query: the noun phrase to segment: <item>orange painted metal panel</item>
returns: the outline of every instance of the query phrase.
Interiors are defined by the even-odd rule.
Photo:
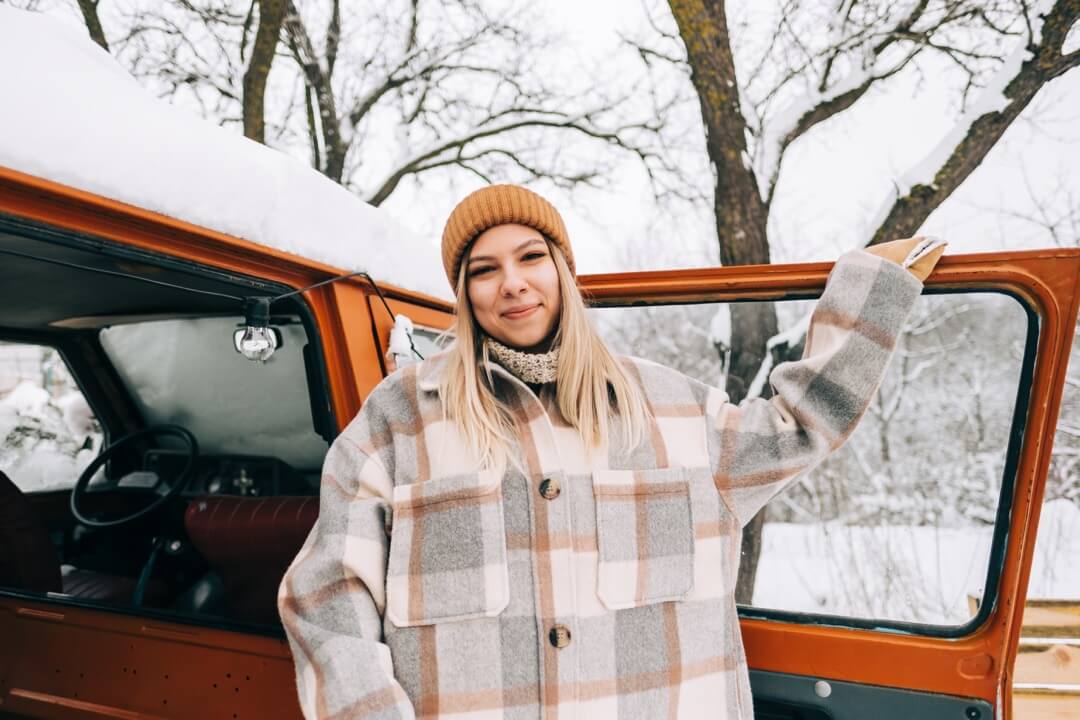
[[[91,714],[133,718],[172,717],[234,718],[299,716],[291,657],[285,640],[135,617],[125,614],[0,597],[0,634],[5,652],[0,653],[0,712],[47,718],[83,718]]]

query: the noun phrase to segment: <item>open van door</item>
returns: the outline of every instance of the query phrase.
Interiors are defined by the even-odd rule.
[[[878,395],[849,444],[770,503],[758,535],[760,556],[744,541],[743,563],[755,563],[754,583],[740,590],[739,606],[757,718],[773,719],[942,718],[985,720],[1010,717],[1012,672],[1054,434],[1077,315],[1080,251],[1040,250],[945,257],[928,280]],[[594,302],[594,321],[617,351],[653,358],[716,386],[723,383],[731,329],[746,312],[732,303],[770,302],[785,330],[770,343],[770,363],[799,356],[802,325],[825,283],[829,263],[592,275],[581,280]],[[766,365],[750,392],[767,391]]]

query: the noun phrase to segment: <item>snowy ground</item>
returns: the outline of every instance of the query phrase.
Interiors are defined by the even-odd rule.
[[[768,523],[766,527],[754,598],[755,606],[868,618],[881,618],[939,624],[959,624],[969,619],[967,594],[980,595],[985,581],[992,527],[954,529],[902,526],[880,527],[855,527],[832,524]],[[1080,599],[1080,573],[1074,569],[1080,564],[1080,507],[1068,501],[1058,500],[1044,506],[1028,597]]]

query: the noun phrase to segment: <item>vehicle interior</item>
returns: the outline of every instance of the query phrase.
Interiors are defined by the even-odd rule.
[[[273,303],[269,323],[281,345],[267,362],[249,361],[234,348],[233,333],[244,325],[243,298],[284,293],[287,288],[118,247],[0,217],[0,349],[28,348],[60,359],[92,419],[85,437],[65,438],[44,416],[66,414],[50,396],[34,409],[15,400],[21,387],[0,387],[0,431],[8,434],[0,450],[0,591],[42,594],[75,602],[219,624],[277,631],[276,586],[317,517],[318,472],[334,429],[318,339],[305,304],[293,297]],[[56,368],[44,367],[43,376],[55,380]]]

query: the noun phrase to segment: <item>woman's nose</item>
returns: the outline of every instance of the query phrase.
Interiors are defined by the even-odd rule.
[[[501,289],[504,295],[516,295],[526,289],[527,283],[523,275],[514,269],[508,269],[503,276]]]

